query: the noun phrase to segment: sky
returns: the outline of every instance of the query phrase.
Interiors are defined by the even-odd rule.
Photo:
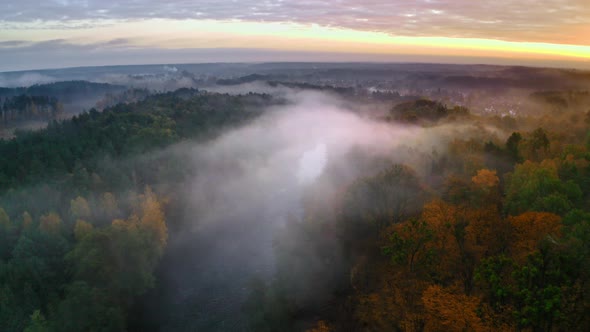
[[[590,68],[590,0],[334,0],[328,1],[306,0],[166,0],[2,0],[0,4],[0,71],[99,65],[221,62],[314,61],[439,62],[463,63],[490,63]]]

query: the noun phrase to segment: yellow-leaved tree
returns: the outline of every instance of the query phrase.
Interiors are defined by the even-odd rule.
[[[156,245],[159,254],[162,254],[167,242],[168,233],[162,204],[158,199],[157,195],[153,192],[149,186],[146,186],[144,193],[140,198],[139,228],[147,232]]]

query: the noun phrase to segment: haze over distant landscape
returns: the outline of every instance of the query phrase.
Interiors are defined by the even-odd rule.
[[[324,61],[433,62],[442,63],[485,63],[590,68],[590,7],[585,0],[560,0],[436,1],[432,0],[370,1],[343,0],[339,1],[165,1],[84,1],[52,0],[43,2],[6,0],[0,4],[0,71],[104,65],[215,62]]]
[[[170,0],[4,0],[0,2],[0,332],[488,332],[537,332],[590,331],[590,7],[587,0],[323,0]]]

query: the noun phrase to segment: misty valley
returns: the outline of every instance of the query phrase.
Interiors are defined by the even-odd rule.
[[[516,66],[385,63],[281,63],[275,62],[85,67],[0,73],[0,332],[139,331],[590,331],[590,71]]]

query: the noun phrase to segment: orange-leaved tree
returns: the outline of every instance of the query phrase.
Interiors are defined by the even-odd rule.
[[[540,240],[556,241],[561,232],[561,217],[552,213],[544,212],[526,212],[517,216],[510,216],[508,219],[512,228],[512,232],[510,248],[513,257],[518,261],[524,261],[530,255],[537,251]]]
[[[430,285],[424,292],[422,296],[426,315],[424,331],[433,331],[448,332],[455,331],[459,332],[468,331],[485,331],[489,330],[478,315],[478,307],[481,301],[478,297],[455,293],[438,285]]]

